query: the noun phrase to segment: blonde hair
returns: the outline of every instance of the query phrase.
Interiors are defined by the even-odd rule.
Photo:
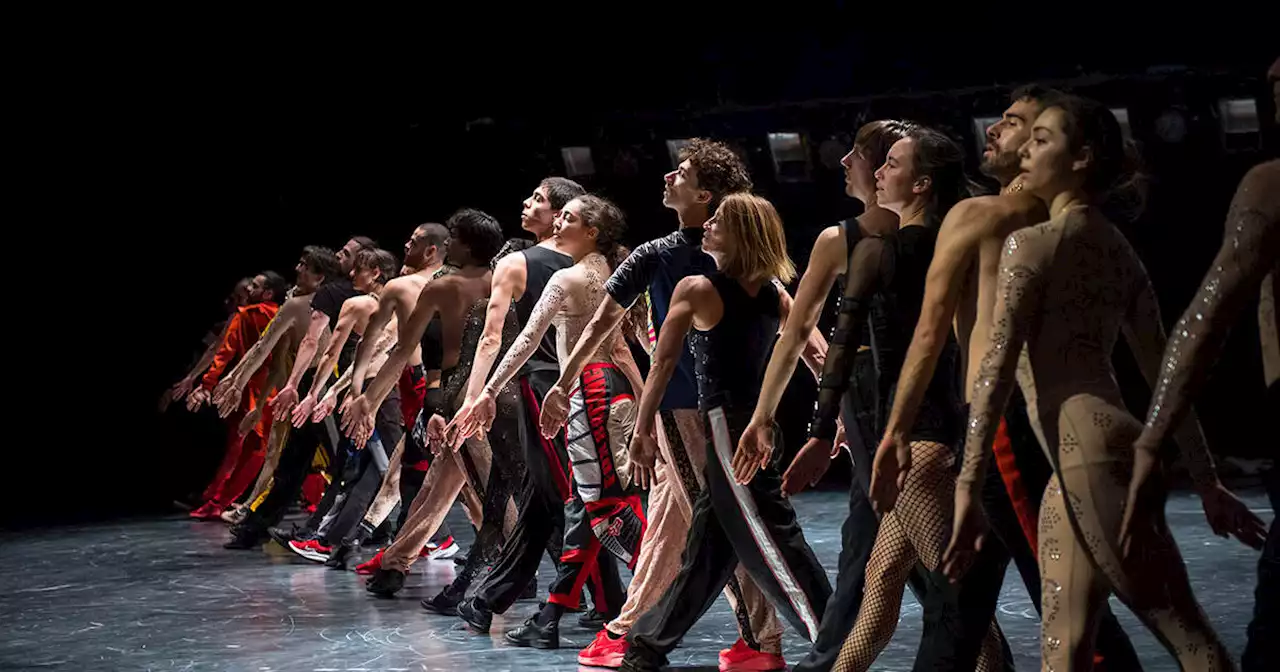
[[[788,255],[782,221],[774,206],[768,200],[749,193],[733,193],[725,196],[715,214],[717,224],[725,230],[726,248],[720,256],[720,270],[728,276],[745,281],[763,281],[775,278],[786,284],[796,276],[795,267]]]

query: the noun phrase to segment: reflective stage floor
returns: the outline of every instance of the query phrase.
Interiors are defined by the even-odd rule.
[[[508,648],[501,635],[538,609],[535,601],[521,602],[494,621],[491,635],[472,635],[460,620],[426,613],[417,602],[436,593],[453,577],[453,561],[421,561],[397,600],[379,600],[364,592],[362,577],[312,564],[270,544],[262,551],[224,551],[225,525],[193,522],[176,516],[0,535],[0,669],[131,670],[292,670],[322,672],[392,670],[504,671],[577,670],[576,653],[595,633],[578,627],[575,613],[564,616],[560,651]],[[1241,652],[1252,607],[1257,555],[1237,542],[1212,536],[1196,498],[1180,493],[1170,498],[1169,518],[1186,559],[1198,598],[1235,655]],[[1015,571],[1008,572],[998,615],[1021,670],[1039,670],[1038,620]],[[847,509],[847,496],[838,492],[816,492],[797,497],[796,506],[807,537],[825,566],[833,569],[840,546],[839,530]],[[731,615],[722,598],[692,631],[672,657],[673,669],[716,670],[717,652],[737,638]],[[877,670],[909,670],[920,634],[920,608],[908,592],[895,638],[876,664]],[[1175,670],[1175,663],[1126,609],[1116,603],[1114,608],[1150,670]],[[806,641],[788,629],[784,653],[789,664],[798,661],[807,649]],[[464,548],[470,545],[470,528],[456,506],[449,520]],[[1269,522],[1272,515],[1261,491],[1251,491],[1246,499]],[[545,557],[540,582],[543,592],[552,575]]]

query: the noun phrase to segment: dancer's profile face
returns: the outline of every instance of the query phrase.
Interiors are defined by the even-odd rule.
[[[296,283],[299,294],[308,294],[316,290],[324,277],[311,271],[304,261],[300,260],[298,264],[295,268],[296,276]]]
[[[357,265],[351,272],[350,276],[354,288],[358,291],[364,293],[368,293],[376,287],[379,270],[375,267],[364,268]]]
[[[410,239],[405,243],[404,250],[404,266],[408,268],[419,269],[426,267],[427,255],[429,247],[426,242],[426,235],[420,230],[415,230]]]
[[[900,139],[893,144],[887,154],[886,161],[875,173],[877,201],[881,207],[900,214],[904,207],[927,188],[922,181],[916,179],[914,172],[914,140],[908,137]]]
[[[876,190],[874,172],[879,167],[871,165],[866,156],[864,147],[855,145],[849,153],[842,158],[841,162],[845,170],[845,191],[848,196],[866,201]]]
[[[980,169],[984,174],[1009,182],[1016,177],[1020,170],[1020,149],[1030,137],[1032,124],[1042,111],[1038,102],[1030,99],[1023,99],[1013,102],[1004,112],[1000,120],[989,127],[986,131],[986,144],[981,159]]]
[[[252,280],[247,289],[246,301],[240,305],[250,303],[257,303],[263,300],[266,289],[266,277],[263,275],[257,275]]]
[[[711,194],[699,187],[696,167],[686,158],[675,170],[668,173],[664,176],[663,204],[667,207],[679,211],[684,210],[698,204],[704,204],[710,202]]]
[[[702,248],[706,253],[723,254],[727,249],[728,241],[725,236],[726,231],[721,222],[723,208],[721,208],[703,224],[704,234],[702,240]]]
[[[582,258],[595,249],[595,241],[599,231],[595,228],[587,225],[581,214],[582,202],[578,199],[574,199],[566,204],[555,221],[553,234],[559,248],[576,260]]]
[[[1056,194],[1070,188],[1073,184],[1082,183],[1088,164],[1088,159],[1071,152],[1069,139],[1064,129],[1064,119],[1062,110],[1052,106],[1038,116],[1032,126],[1030,139],[1020,149],[1022,178],[1024,189],[1047,201],[1051,201]]]
[[[356,253],[361,249],[360,243],[354,240],[349,240],[342,248],[337,251],[336,255],[343,273],[349,274],[353,268]]]
[[[546,189],[540,185],[529,197],[524,200],[521,217],[521,225],[523,229],[537,234],[546,230],[554,225],[557,213],[552,208]]]

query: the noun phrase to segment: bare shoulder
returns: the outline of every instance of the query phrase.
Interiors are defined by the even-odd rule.
[[[522,277],[526,272],[527,267],[525,255],[521,253],[510,253],[499,260],[495,268],[494,277],[502,280],[512,276],[518,276]]]
[[[707,295],[708,292],[715,292],[714,286],[709,277],[702,275],[691,275],[684,278],[679,281],[673,293],[673,297],[679,295],[692,300],[696,300]]]
[[[1241,180],[1233,205],[1237,207],[1249,207],[1257,209],[1269,219],[1272,224],[1280,217],[1280,158],[1261,163],[1251,168]]]
[[[312,294],[296,296],[287,300],[278,313],[291,317],[301,315],[310,315]]]
[[[1012,194],[977,196],[961,201],[948,214],[943,225],[977,237],[997,237],[1004,238],[1010,231],[1047,219],[1047,213],[1042,203],[1030,195],[1016,193]]]

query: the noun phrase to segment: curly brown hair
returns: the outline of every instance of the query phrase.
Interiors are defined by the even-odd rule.
[[[751,191],[753,185],[745,165],[736,153],[727,145],[717,141],[701,138],[694,138],[681,150],[680,161],[689,160],[695,170],[699,188],[708,191],[712,194],[712,199],[708,206],[709,212],[714,212],[723,198],[728,194]]]

